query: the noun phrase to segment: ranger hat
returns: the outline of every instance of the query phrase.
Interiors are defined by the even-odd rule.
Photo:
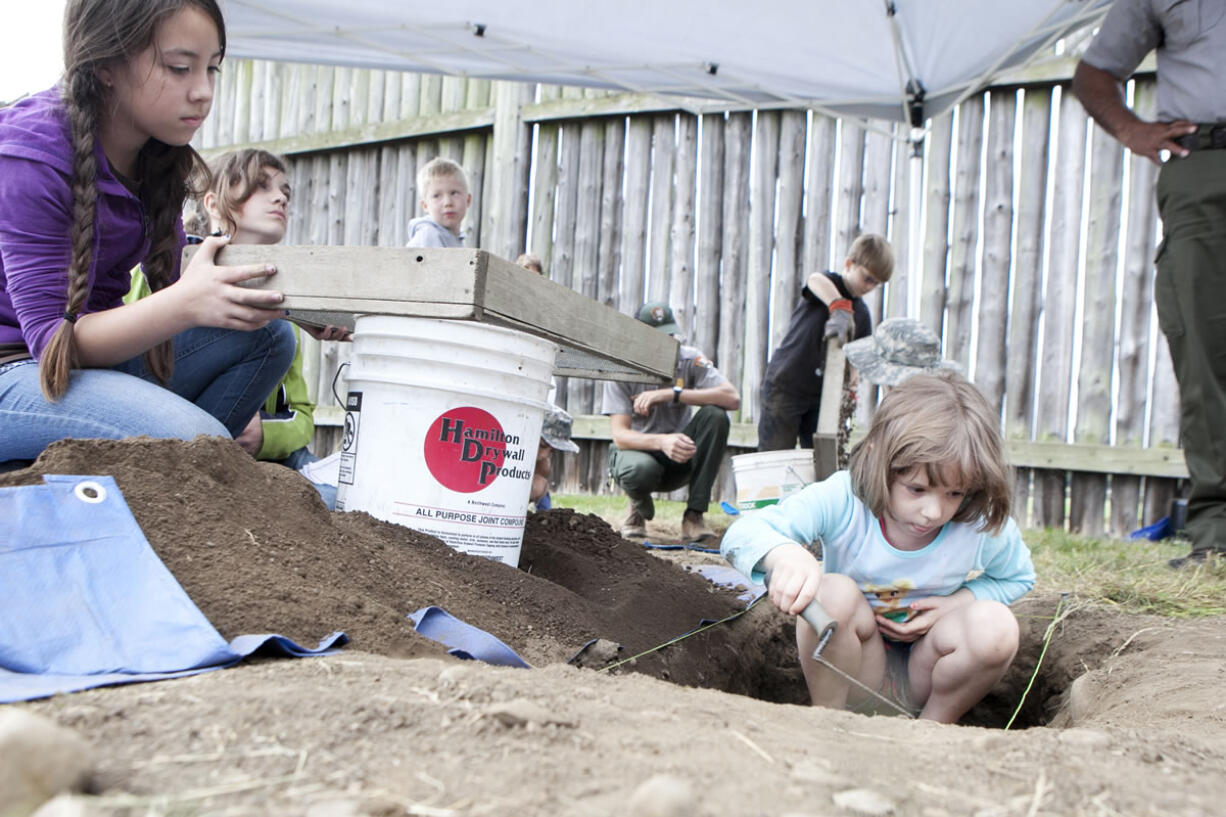
[[[679,334],[680,330],[677,324],[671,307],[664,302],[650,302],[643,305],[638,312],[637,319],[642,322],[659,329],[669,334]]]
[[[545,413],[542,429],[541,436],[550,447],[559,450],[574,453],[579,452],[579,447],[571,439],[573,421],[571,416],[564,410],[554,404]]]
[[[961,365],[940,357],[940,338],[918,320],[911,318],[890,318],[881,322],[871,336],[848,343],[843,348],[847,360],[855,366],[868,381],[881,385],[896,386],[915,374],[943,369],[950,369],[961,372]]]

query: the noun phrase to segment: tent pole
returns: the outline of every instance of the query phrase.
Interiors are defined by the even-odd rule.
[[[919,316],[919,295],[922,279],[921,216],[923,197],[923,150],[925,133],[922,128],[912,128],[909,142],[911,146],[910,159],[909,199],[907,249],[908,268],[907,273],[907,302],[906,316]]]

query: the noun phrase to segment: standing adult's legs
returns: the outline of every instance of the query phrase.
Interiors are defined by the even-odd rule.
[[[691,461],[687,509],[700,514],[705,513],[709,504],[714,483],[718,475],[726,448],[731,423],[726,411],[716,406],[704,406],[694,414],[683,432],[695,442],[696,451]]]
[[[1226,550],[1226,436],[1221,433],[1222,418],[1226,416],[1226,151],[1214,150],[1193,153],[1164,165],[1159,178],[1158,199],[1163,221],[1165,239],[1157,260],[1155,295],[1160,325],[1166,337],[1180,390],[1181,409],[1180,432],[1191,483],[1187,527],[1195,553]]]

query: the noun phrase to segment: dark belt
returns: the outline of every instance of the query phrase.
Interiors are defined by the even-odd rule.
[[[1172,140],[1189,151],[1220,149],[1226,149],[1226,124],[1200,124],[1196,132]]]

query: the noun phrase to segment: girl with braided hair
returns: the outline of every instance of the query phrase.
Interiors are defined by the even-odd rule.
[[[295,336],[283,317],[281,293],[241,287],[243,281],[276,273],[270,265],[218,266],[214,257],[229,237],[210,237],[180,273],[180,255],[185,239],[180,215],[185,199],[208,173],[189,142],[209,111],[225,44],[224,24],[216,0],[68,0],[64,28],[65,73],[60,85],[0,111],[0,463],[33,459],[50,443],[67,437],[116,439],[136,435],[189,439],[199,434],[233,437],[240,433],[288,368],[295,352]],[[148,298],[123,305],[131,268],[140,262],[153,292]]]

